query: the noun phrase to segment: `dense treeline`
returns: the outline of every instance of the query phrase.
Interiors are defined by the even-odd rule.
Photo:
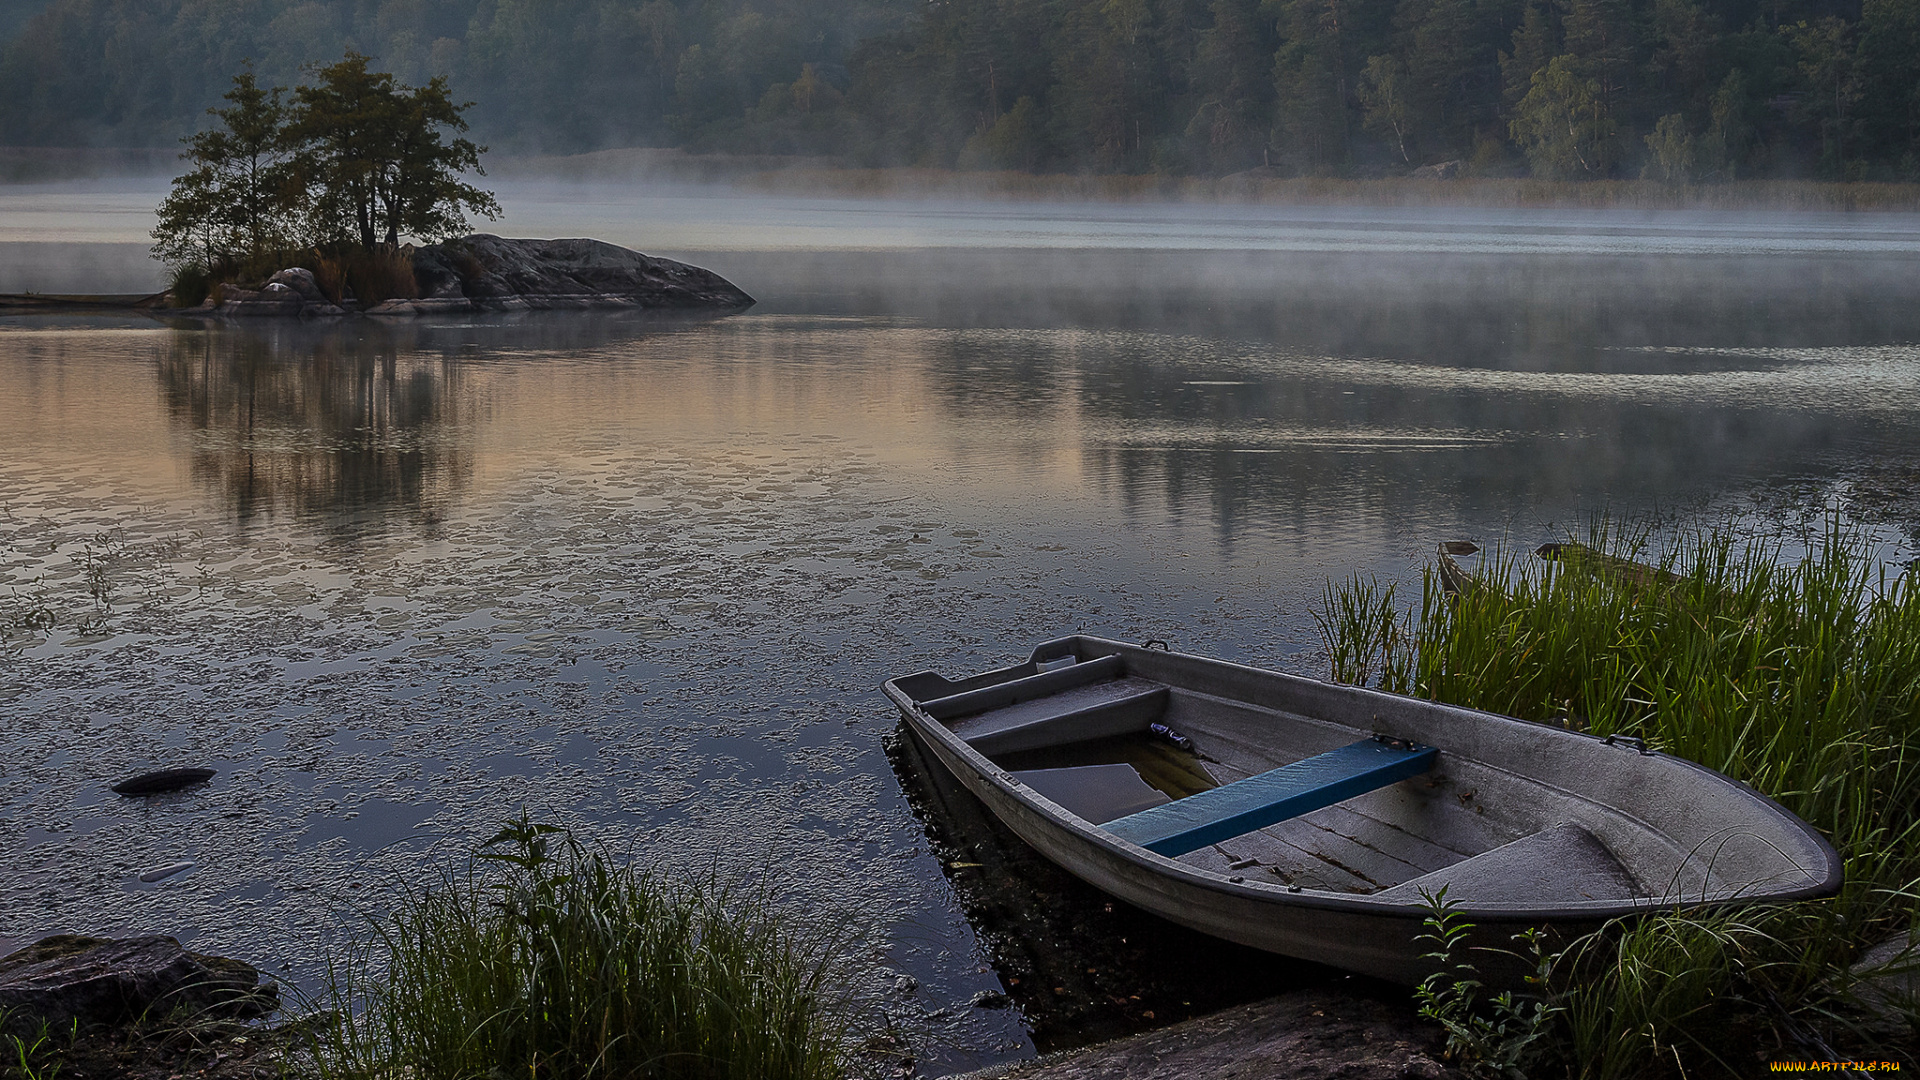
[[[1468,173],[1563,177],[1920,179],[1920,0],[932,0],[180,0],[56,0],[18,29],[0,56],[0,142],[30,145],[153,145],[192,132],[249,58],[266,84],[294,85],[304,68],[358,49],[413,85],[444,75],[480,137],[502,150],[564,152],[622,145],[676,145],[695,150],[832,155],[853,164],[1212,174],[1262,167],[1286,174],[1383,175],[1454,160]]]

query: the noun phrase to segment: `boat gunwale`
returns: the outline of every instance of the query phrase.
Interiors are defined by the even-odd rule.
[[[897,683],[931,672],[925,670],[887,680],[882,687],[916,733],[935,740],[1008,797],[1031,806],[1056,828],[1141,868],[1192,887],[1281,906],[1400,918],[1426,910],[1422,901],[1384,900],[1373,894],[1341,894],[1319,889],[1295,889],[1280,883],[1233,881],[1230,876],[1157,854],[1119,838],[1052,801],[1021,782],[925,711]],[[1798,888],[1686,898],[1640,897],[1545,905],[1462,903],[1452,909],[1466,919],[1491,923],[1596,922],[1657,911],[1796,902],[1833,896],[1844,880],[1844,862],[1824,834],[1752,786],[1688,759],[1641,747],[1635,756],[1655,760],[1664,768],[1680,767],[1712,782],[1726,785],[1786,831],[1800,834],[1825,859],[1823,868],[1798,867],[1815,881]],[[1490,712],[1364,687],[1353,686],[1189,653],[1150,650],[1155,654],[1322,690],[1329,689],[1361,699],[1450,713],[1475,722],[1525,726],[1526,730],[1617,746],[1608,739]],[[1140,645],[1087,635],[1070,635],[1039,643],[1027,662],[1064,647],[1078,656],[1120,655],[1124,660],[1151,652]],[[1492,761],[1465,758],[1533,783],[1544,783]],[[1016,671],[1022,663],[967,678]],[[1643,820],[1641,824],[1663,837],[1668,835]],[[1583,801],[1605,806],[1582,794]]]

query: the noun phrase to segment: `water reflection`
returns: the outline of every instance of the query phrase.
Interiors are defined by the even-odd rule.
[[[336,337],[289,341],[260,333],[176,334],[155,367],[168,418],[187,438],[185,456],[194,480],[219,496],[242,523],[279,510],[334,523],[392,521],[399,512],[420,525],[437,522],[448,496],[465,486],[472,469],[470,453],[448,432],[462,423],[463,398],[459,365],[440,356],[403,355],[389,343],[345,349]]]
[[[469,485],[473,471],[471,436],[478,406],[469,375],[477,361],[522,353],[578,354],[700,325],[705,317],[622,312],[586,317],[529,316],[469,322],[411,320],[213,325],[179,319],[154,365],[166,416],[185,439],[183,456],[195,481],[218,496],[240,523],[280,512],[323,521],[337,530],[380,529],[404,520],[431,532],[444,518],[449,502]]]
[[[1378,534],[1394,521],[1453,530],[1470,522],[1496,536],[1517,519],[1528,530],[1595,512],[1685,508],[1769,478],[1831,478],[1876,455],[1920,456],[1920,384],[1913,375],[1920,350],[1912,346],[1680,347],[1562,346],[1542,369],[1527,369],[1496,355],[1451,365],[1434,358],[1355,357],[1193,336],[1075,330],[965,330],[926,335],[925,381],[958,456],[1000,463],[1003,472],[1031,470],[1069,445],[1078,480],[1139,519],[1207,523],[1223,548],[1263,535],[1318,540]],[[1753,330],[1749,320],[1704,312],[1690,334],[1710,342],[1741,342]],[[1478,305],[1462,305],[1455,316],[1488,317]]]
[[[1912,303],[1913,257],[1867,256],[1541,255],[1213,250],[938,249],[917,251],[715,253],[705,261],[762,298],[763,312],[893,313],[948,327],[1127,329],[1237,341],[1269,342],[1309,352],[1532,371],[1588,370],[1595,347],[1831,345],[1920,340],[1920,306]]]
[[[1371,534],[1386,522],[1563,521],[1585,509],[1683,505],[1769,476],[1833,477],[1866,454],[1920,454],[1920,386],[1911,377],[1914,347],[1559,347],[1551,365],[1528,367],[1495,355],[1470,363],[1352,357],[1205,337],[1076,329],[939,329],[900,320],[749,315],[724,322],[548,316],[490,322],[203,328],[169,336],[156,367],[161,394],[192,476],[244,522],[280,511],[349,531],[404,523],[430,534],[474,479],[476,439],[527,445],[580,425],[702,441],[769,426],[876,443],[894,466],[971,477],[965,486],[1014,506],[1042,491],[1209,529],[1225,550],[1260,535],[1301,538]],[[1717,343],[1743,340],[1751,324],[1702,314],[1692,334]],[[1454,317],[1487,319],[1480,305],[1462,305]]]

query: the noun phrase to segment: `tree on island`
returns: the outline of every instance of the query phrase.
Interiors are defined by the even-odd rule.
[[[193,166],[175,181],[158,214],[153,253],[174,267],[176,284],[186,283],[186,293],[204,290],[204,282],[262,275],[290,260],[294,248],[303,248],[347,270],[383,255],[395,257],[402,234],[430,243],[470,232],[467,214],[496,219],[501,211],[493,195],[462,180],[467,172],[484,175],[479,159],[486,149],[456,135],[468,129],[462,114],[471,103],[454,103],[443,76],[413,88],[369,67],[370,58],[350,50],[342,61],[313,70],[314,83],[297,87],[286,102],[284,88],[261,89],[249,65],[225,96],[231,106],[209,110],[220,125],[187,138],[183,158]]]
[[[494,196],[460,180],[465,171],[485,175],[478,159],[485,149],[462,137],[443,142],[441,130],[466,131],[465,104],[453,104],[445,78],[436,75],[423,87],[404,87],[389,74],[369,71],[369,57],[349,51],[342,61],[319,70],[317,84],[296,88],[286,138],[298,149],[296,158],[310,195],[309,223],[315,242],[357,241],[368,252],[380,241],[396,246],[402,233],[430,242],[467,233],[466,211],[491,219],[500,215]]]
[[[231,107],[208,110],[222,125],[184,139],[188,149],[181,155],[193,168],[174,180],[170,194],[159,207],[153,254],[175,266],[196,265],[203,269],[243,262],[254,254],[287,248],[296,225],[297,189],[283,130],[286,112],[281,88],[261,89],[249,64],[225,96]]]

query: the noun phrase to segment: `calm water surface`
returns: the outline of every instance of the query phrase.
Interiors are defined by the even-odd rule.
[[[899,1017],[932,1034],[934,1064],[978,1065],[1033,1052],[1016,1013],[965,1007],[972,994],[1000,986],[880,747],[896,721],[875,689],[883,678],[931,666],[953,675],[1009,662],[1046,637],[1087,631],[1323,674],[1311,610],[1327,579],[1361,571],[1410,582],[1437,539],[1555,539],[1597,513],[1793,517],[1869,470],[1920,458],[1920,222],[1909,216],[1733,216],[915,204],[528,186],[504,191],[506,234],[589,234],[699,259],[763,300],[752,312],[716,320],[561,314],[464,322],[179,326],[140,321],[0,320],[0,702],[9,752],[0,766],[0,946],[54,930],[163,931],[311,982],[329,940],[526,807],[619,851],[674,868],[774,875],[795,905],[863,928],[861,959]],[[138,246],[152,190],[124,187],[0,191],[0,290],[156,287]],[[105,790],[126,773],[177,762],[220,769],[210,788],[135,803]],[[151,884],[140,872],[182,860],[195,869]]]

